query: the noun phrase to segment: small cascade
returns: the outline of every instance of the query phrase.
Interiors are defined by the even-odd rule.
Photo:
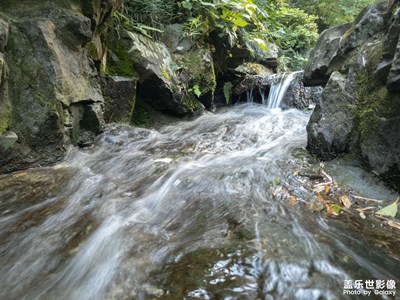
[[[265,96],[264,91],[260,86],[258,89],[260,94],[261,100],[262,105],[265,105],[267,101],[267,99],[265,99]]]
[[[253,87],[252,87],[248,90],[247,90],[246,94],[247,98],[247,102],[249,103],[253,103],[254,101],[253,91]]]
[[[281,106],[281,103],[285,95],[288,88],[298,72],[294,72],[288,74],[284,73],[278,82],[272,84],[269,95],[268,100],[268,106],[267,106],[269,109],[279,107]]]
[[[240,83],[239,88],[236,94],[244,96],[247,103],[259,103],[267,106],[268,109],[282,107],[284,103],[288,106],[292,106],[300,108],[308,107],[308,105],[311,99],[305,99],[306,90],[301,81],[301,76],[298,75],[303,71],[296,71],[298,72],[275,74],[269,74],[248,76]],[[298,96],[294,96],[294,88]]]

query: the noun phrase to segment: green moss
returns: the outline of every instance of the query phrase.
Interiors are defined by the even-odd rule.
[[[33,88],[33,94],[35,98],[41,106],[46,106],[48,104],[45,98],[45,97],[39,89],[35,88]]]
[[[99,60],[99,52],[96,46],[93,42],[91,42],[87,44],[86,48],[88,51],[89,56],[94,60]]]
[[[169,72],[164,68],[162,69],[161,70],[162,74],[166,80],[170,80],[171,78],[171,76]]]
[[[108,60],[106,68],[106,74],[113,75],[129,77],[134,77],[134,72],[131,60],[130,61],[129,55],[127,51],[124,46],[117,42],[116,43],[112,43],[108,44],[108,48],[117,56],[118,60],[119,61],[115,61],[111,59]]]
[[[140,127],[146,127],[152,123],[155,118],[157,114],[157,112],[147,104],[142,101],[136,101],[133,112],[132,111],[131,118],[131,124]]]
[[[201,106],[195,95],[193,95],[189,94],[191,95],[183,95],[182,97],[182,101],[184,105],[184,106],[188,113],[192,113],[198,110],[199,109],[201,109]]]
[[[206,50],[202,49],[193,49],[189,54],[184,56],[180,58],[180,64],[182,68],[189,71],[191,75],[191,79],[188,85],[192,87],[197,85],[202,95],[209,94],[213,95],[215,91],[217,83],[216,82],[216,78],[214,66],[211,58]]]
[[[0,110],[0,135],[1,135],[8,129],[9,123],[9,112],[5,110]]]

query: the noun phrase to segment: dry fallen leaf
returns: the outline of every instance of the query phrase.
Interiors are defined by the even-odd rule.
[[[328,194],[330,191],[330,186],[327,184],[325,187],[325,194]]]
[[[387,223],[388,225],[392,227],[400,230],[400,223],[395,221],[389,220]]]
[[[343,205],[348,209],[352,206],[351,205],[349,197],[347,195],[343,195],[345,196],[340,197],[340,200]]]
[[[289,200],[289,204],[293,206],[293,204],[294,206],[296,202],[296,198],[294,196],[290,196]]]
[[[325,185],[318,185],[314,186],[314,187],[312,191],[318,193],[324,191],[325,187]]]
[[[283,187],[280,185],[276,187],[272,194],[274,198],[280,191],[281,191]]]
[[[319,201],[324,202],[324,198],[322,196],[320,192],[316,193],[316,196]]]

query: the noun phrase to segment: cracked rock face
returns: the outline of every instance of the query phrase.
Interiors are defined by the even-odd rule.
[[[381,2],[363,10],[353,23],[329,29],[322,34],[310,56],[309,62],[305,68],[304,83],[310,85],[324,85],[325,89],[307,127],[308,131],[308,149],[322,159],[331,159],[344,153],[350,153],[357,157],[364,165],[383,178],[396,189],[400,191],[400,53],[400,4],[396,2]]]
[[[8,150],[0,156],[0,172],[6,172],[37,165],[44,165],[58,160],[64,156],[63,145],[71,141],[75,144],[88,145],[102,129],[103,120],[102,113],[97,107],[101,107],[104,101],[96,69],[85,48],[96,36],[97,26],[106,20],[116,2],[111,0],[103,1],[95,0],[87,1],[83,4],[79,1],[18,1],[4,0],[0,5],[2,16],[0,20],[0,96],[0,135],[13,131],[18,138]],[[82,129],[81,123],[84,116],[88,116],[98,126]],[[79,114],[71,106],[80,106],[86,114]],[[65,127],[67,123],[73,124],[73,131]],[[71,117],[79,121],[71,122]]]

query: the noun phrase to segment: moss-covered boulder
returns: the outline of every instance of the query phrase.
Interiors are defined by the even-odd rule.
[[[191,76],[188,77],[183,74],[183,69],[173,58],[170,51],[164,44],[154,41],[149,38],[137,33],[130,32],[125,30],[115,34],[110,38],[108,44],[110,51],[108,62],[107,72],[116,75],[130,76],[138,79],[137,90],[138,97],[155,109],[164,112],[179,116],[183,116],[204,110],[204,105],[200,102],[195,93],[188,85]]]
[[[360,15],[341,36],[337,36],[339,47],[333,56],[326,47],[317,47],[328,44],[330,35],[322,35],[310,58],[310,61],[306,68],[306,83],[326,83],[326,77],[330,78],[324,90],[322,99],[313,114],[308,125],[308,149],[323,159],[330,159],[345,153],[349,153],[358,158],[370,170],[384,178],[396,189],[400,190],[400,96],[399,81],[400,75],[399,60],[400,3],[393,1],[382,1],[364,10]]]

